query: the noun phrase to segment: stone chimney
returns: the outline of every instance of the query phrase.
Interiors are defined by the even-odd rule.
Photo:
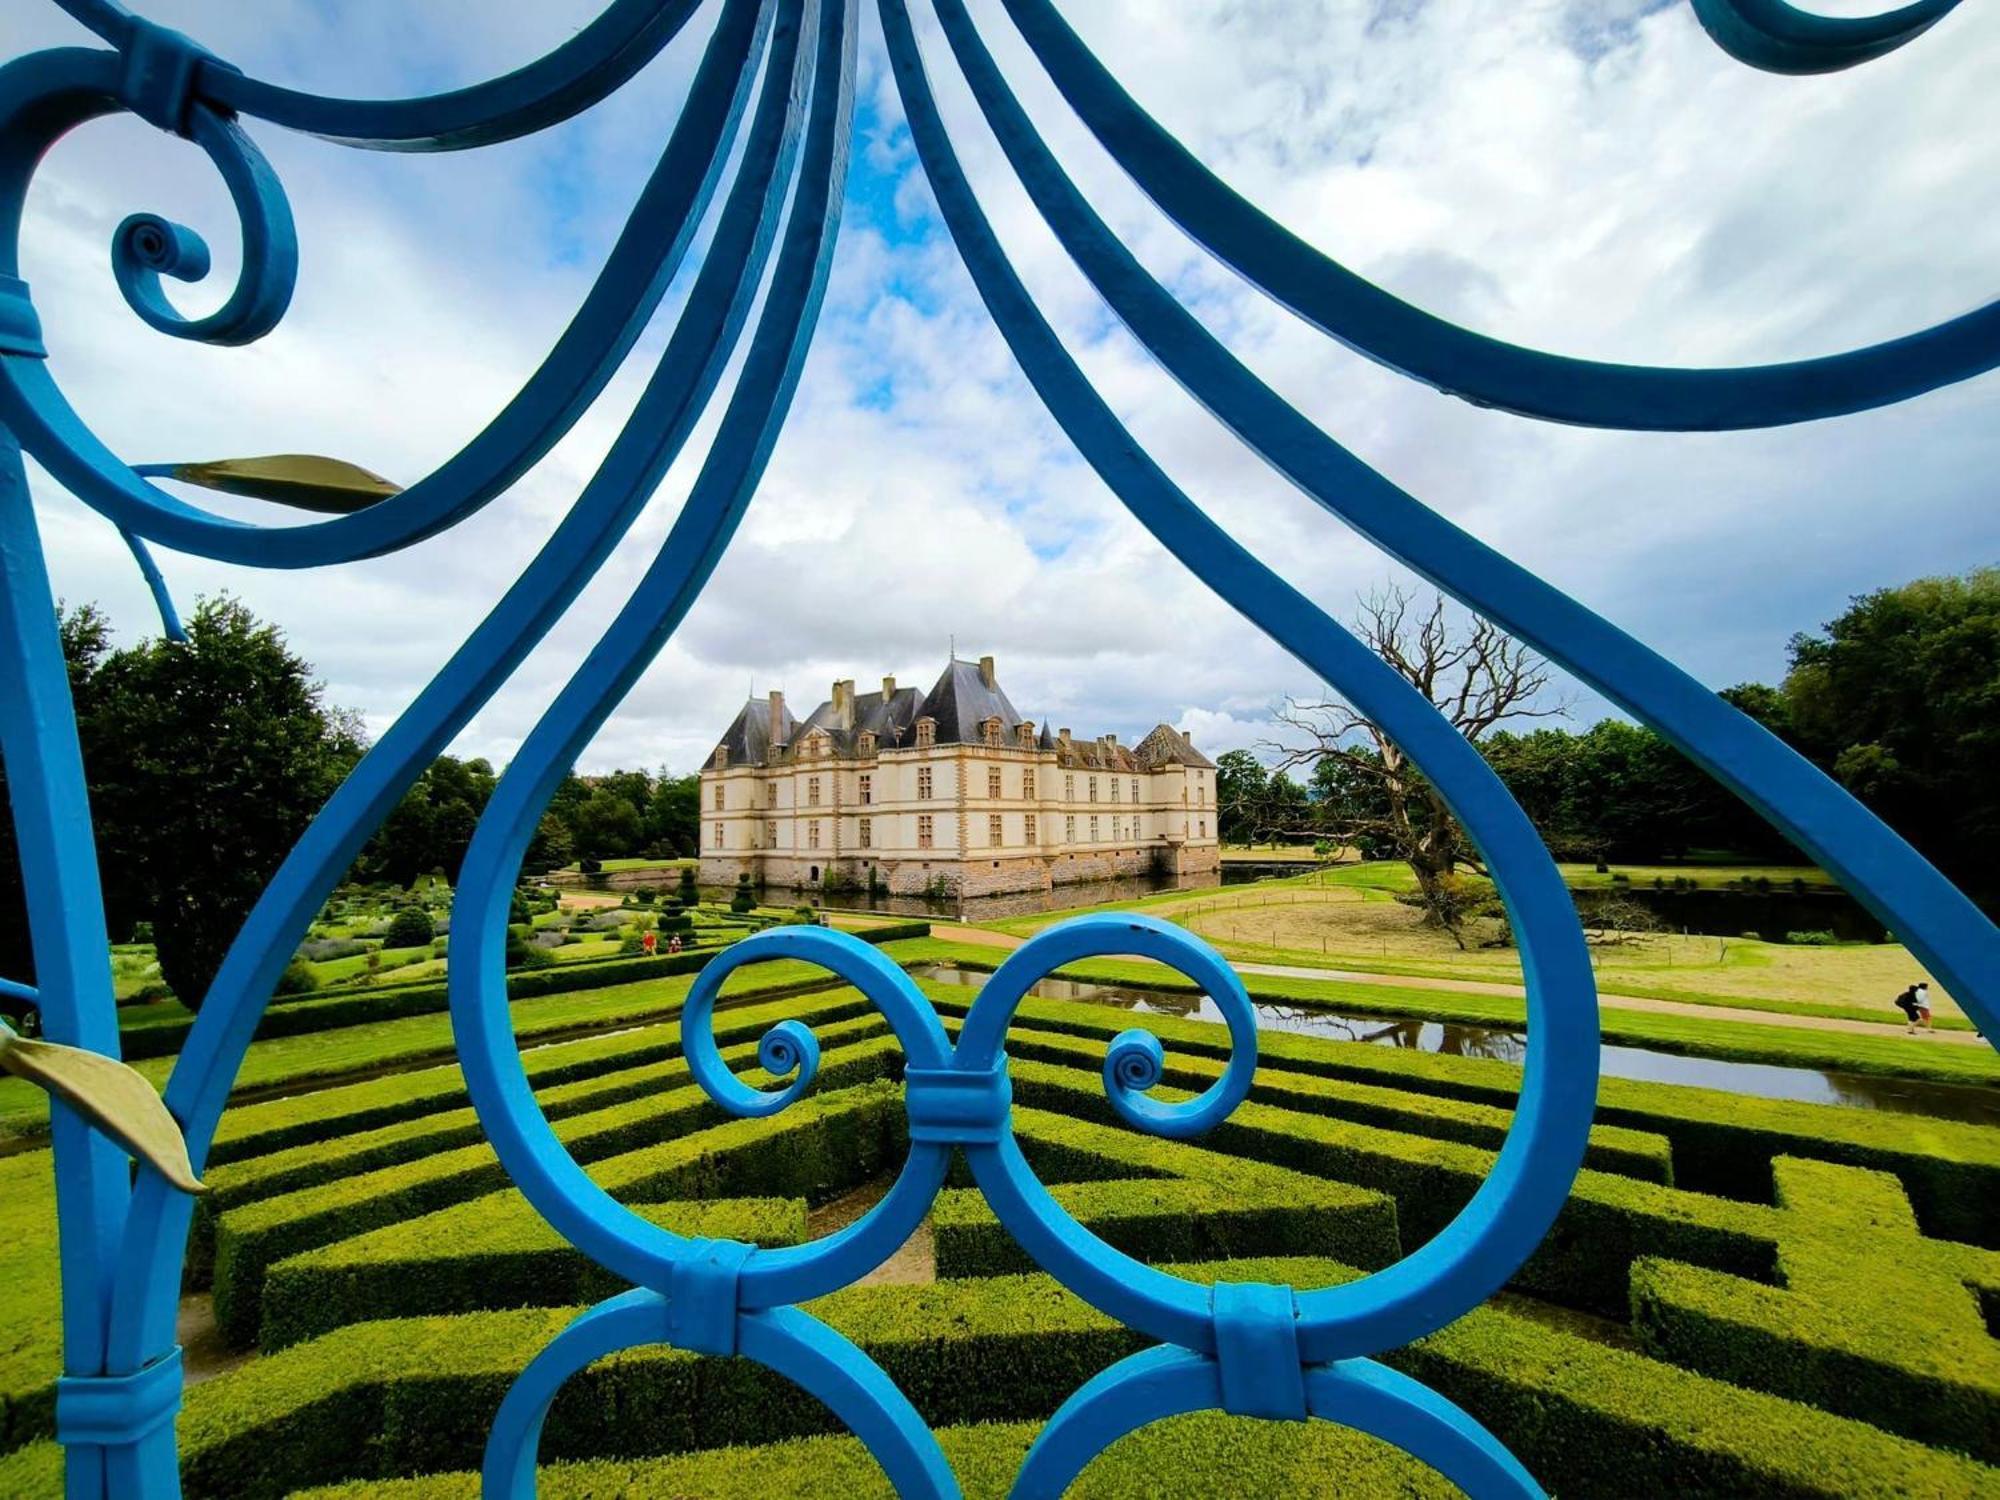
[[[835,725],[844,730],[852,729],[854,722],[855,682],[851,679],[833,682],[831,693],[832,712]]]
[[[783,721],[785,709],[784,694],[779,690],[773,690],[768,694],[769,710],[769,739],[771,746],[775,748],[786,743]]]
[[[1058,730],[1058,737],[1063,746],[1067,748],[1070,744],[1072,737],[1071,729],[1065,727]]]
[[[896,679],[892,676],[885,675],[882,679],[882,695],[885,703],[893,698],[897,690]]]
[[[1117,736],[1113,733],[1107,733],[1104,737],[1105,742],[1111,746],[1116,746],[1117,742]]]
[[[980,678],[984,686],[990,691],[996,688],[995,662],[992,655],[981,656],[978,665]]]

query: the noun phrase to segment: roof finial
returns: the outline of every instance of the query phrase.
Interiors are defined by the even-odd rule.
[[[955,632],[948,636],[949,643],[948,650],[948,661],[956,661],[955,640]]]

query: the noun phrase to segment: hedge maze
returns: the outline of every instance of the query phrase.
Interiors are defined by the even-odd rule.
[[[1389,1360],[1471,1410],[1560,1495],[2000,1496],[2000,1130],[1916,1117],[1763,1101],[1670,1086],[1606,1081],[1586,1167],[1554,1232],[1505,1294]],[[189,1249],[189,1293],[210,1295],[218,1337],[247,1359],[190,1387],[179,1421],[188,1496],[470,1497],[490,1418],[515,1374],[581,1307],[621,1286],[560,1239],[505,1180],[449,1063],[431,1063],[232,1109]],[[1117,1247],[1190,1277],[1332,1285],[1392,1261],[1438,1231],[1477,1187],[1507,1127],[1519,1072],[1505,1064],[1270,1034],[1250,1101],[1199,1143],[1162,1142],[1117,1123],[1098,1077],[1106,1041],[1135,1017],[1078,1003],[1026,1001],[1010,1036],[1016,1131],[1028,1158],[1067,1210]],[[874,1009],[846,988],[746,997],[718,1015],[717,1040],[742,1077],[761,1085],[755,1042],[779,1018],[806,1020],[824,1048],[818,1085],[788,1110],[761,1122],[728,1118],[690,1082],[673,1016],[677,982],[614,1006],[623,1028],[534,1046],[526,1064],[559,1135],[597,1181],[649,1218],[680,1231],[778,1246],[806,1240],[821,1209],[880,1191],[905,1151],[899,1048]],[[894,1279],[847,1288],[811,1306],[880,1361],[942,1435],[970,1495],[1002,1495],[1039,1421],[1090,1375],[1137,1348],[1137,1338],[1034,1270],[959,1171],[932,1211],[928,1253]],[[606,1359],[567,1386],[543,1433],[545,1495],[886,1495],[879,1470],[814,1401],[753,1365],[654,1347]],[[1402,1454],[1340,1429],[1204,1416],[1166,1423],[1125,1440],[1089,1469],[1079,1494],[1451,1494]],[[25,1208],[20,1236],[0,1249],[7,1331],[0,1345],[0,1495],[54,1493],[60,1457],[49,1437],[53,1251],[43,1151],[0,1158],[0,1189]],[[1227,1053],[1222,1027],[1146,1016],[1168,1048],[1162,1096],[1205,1088]],[[923,987],[954,1031],[970,992]]]

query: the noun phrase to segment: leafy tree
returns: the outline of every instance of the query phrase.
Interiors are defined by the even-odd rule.
[[[2000,894],[1992,853],[2000,828],[2000,568],[1986,567],[1955,577],[1928,578],[1862,595],[1817,635],[1799,634],[1789,643],[1790,668],[1780,689],[1786,730],[1798,745],[1963,886],[1990,899]]]
[[[152,923],[163,978],[185,1005],[198,1007],[237,930],[280,862],[361,751],[362,737],[354,718],[326,705],[321,686],[273,625],[260,623],[241,602],[221,596],[200,601],[188,623],[185,644],[155,638],[102,656],[93,669],[86,658],[71,663],[109,915],[116,933],[143,919]]]
[[[699,855],[700,783],[698,774],[675,776],[663,772],[654,789],[646,812],[646,829],[649,842],[664,856],[685,858]]]
[[[1337,696],[1318,701],[1288,701],[1276,717],[1291,739],[1273,747],[1285,765],[1309,765],[1315,778],[1326,760],[1342,763],[1321,785],[1340,796],[1323,799],[1310,818],[1301,818],[1277,781],[1271,787],[1270,826],[1275,830],[1316,833],[1387,852],[1410,866],[1427,916],[1464,947],[1463,920],[1468,908],[1456,876],[1461,864],[1483,873],[1481,860],[1439,791],[1385,731]],[[1365,598],[1355,625],[1358,636],[1393,670],[1427,699],[1450,724],[1475,745],[1504,721],[1561,714],[1562,705],[1545,703],[1546,663],[1483,618],[1457,625],[1447,613],[1442,595],[1413,610],[1413,596],[1393,587]]]
[[[1268,786],[1268,771],[1252,752],[1242,749],[1225,752],[1216,761],[1216,789],[1219,837],[1225,842],[1246,843],[1253,840],[1262,820],[1262,810]]]
[[[640,847],[643,839],[643,827],[639,809],[626,797],[599,787],[574,812],[572,827],[575,844],[580,855],[600,860],[630,855]]]
[[[440,757],[421,775],[367,845],[357,865],[356,877],[366,882],[385,881],[407,886],[431,871],[442,870],[455,885],[478,820],[497,783],[492,766],[482,758],[462,762],[448,755]]]

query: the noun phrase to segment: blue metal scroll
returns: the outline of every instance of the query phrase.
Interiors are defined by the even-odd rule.
[[[1015,1239],[1071,1290],[1158,1344],[1086,1382],[1050,1421],[1023,1465],[1015,1493],[1055,1496],[1118,1436],[1175,1413],[1204,1410],[1347,1424],[1394,1442],[1476,1495],[1538,1495],[1533,1477],[1468,1414],[1372,1357],[1439,1328],[1503,1286],[1549,1229],[1580,1164],[1596,1091],[1597,1020],[1590,968],[1567,894],[1534,830],[1482,759],[1409,685],[1218,526],[1143,451],[1059,342],[995,238],[934,102],[907,0],[877,0],[896,85],[947,228],[1011,352],[1063,431],[1137,519],[1196,575],[1390,733],[1446,795],[1491,867],[1521,943],[1532,1037],[1515,1124],[1485,1183],[1453,1223],[1397,1265],[1336,1289],[1183,1282],[1116,1251],[1074,1221],[1035,1177],[1012,1134],[1005,1034],[1022,995],[1053,968],[1092,954],[1140,954],[1179,968],[1215,997],[1232,1034],[1228,1066],[1202,1096],[1165,1102],[1161,1043],[1136,1029],[1112,1040],[1102,1070],[1110,1107],[1135,1130],[1188,1139],[1223,1121],[1247,1094],[1256,1059],[1255,1016],[1227,963],[1184,931],[1126,914],[1060,923],[1013,954],[979,994],[955,1043],[905,974],[873,948],[826,929],[778,928],[729,948],[697,978],[681,1021],[690,1071],[720,1107],[746,1118],[779,1114],[814,1082],[819,1044],[797,1021],[772,1027],[758,1057],[782,1085],[755,1091],[727,1072],[713,1038],[719,986],[741,965],[783,956],[823,965],[869,997],[902,1045],[910,1151],[890,1193],[855,1224],[814,1244],[771,1250],[672,1235],[610,1199],[565,1151],[536,1104],[511,1033],[502,969],[507,905],[526,846],[559,779],[677,628],[736,533],[781,430],[813,335],[839,227],[854,107],[858,0],[614,0],[578,35],[523,68],[466,88],[411,99],[341,100],[264,82],[111,0],[56,0],[106,45],[39,52],[0,66],[0,727],[37,961],[36,1000],[49,1038],[115,1057],[118,1043],[97,874],[53,605],[26,487],[22,449],[121,530],[175,630],[148,544],[270,569],[328,566],[413,546],[497,500],[577,422],[633,348],[736,160],[694,288],[628,422],[535,559],[320,812],[248,918],[207,995],[165,1093],[199,1171],[250,1038],[285,961],[368,835],[589,582],[681,453],[739,347],[743,364],[699,473],[653,563],[503,775],[467,855],[457,900],[449,1003],[470,1092],[489,1137],[519,1187],[559,1232],[635,1288],[584,1313],[528,1364],[495,1417],[484,1469],[488,1495],[531,1496],[542,1418],[566,1379],[593,1359],[647,1342],[754,1359],[817,1396],[868,1445],[903,1495],[955,1496],[952,1469],[912,1403],[865,1354],[797,1304],[855,1281],[896,1251],[930,1208],[956,1150]],[[165,335],[227,345],[259,339],[283,318],[301,265],[289,205],[251,130],[270,125],[384,152],[468,150],[549,127],[613,93],[704,11],[714,16],[701,61],[651,178],[573,320],[507,407],[456,455],[403,492],[333,519],[273,528],[221,518],[163,488],[104,447],[55,382],[18,251],[24,195],[46,149],[81,123],[126,110],[201,149],[222,176],[240,220],[244,268],[220,309],[193,319],[176,310],[169,285],[206,277],[210,251],[195,232],[150,211],[127,217],[111,245],[116,283],[134,314]],[[1991,1035],[2000,1021],[2000,932],[1911,849],[1821,774],[1670,664],[1395,488],[1262,383],[1142,268],[1063,173],[994,64],[962,0],[931,0],[952,57],[1037,209],[1115,316],[1248,449],[1338,518],[1652,723],[1836,874],[1938,972]],[[1822,419],[1902,400],[2000,364],[2000,302],[1870,349],[1731,371],[1607,365],[1514,346],[1446,323],[1355,276],[1259,213],[1142,112],[1047,0],[1001,0],[1063,98],[1145,193],[1219,260],[1332,337],[1415,380],[1530,418],[1630,429],[1718,430]],[[188,1200],[57,1105],[53,1108],[66,1345],[56,1416],[73,1500],[178,1494],[172,1418],[182,1384],[174,1326]],[[1777,0],[1692,0],[1701,23],[1731,57],[1778,73],[1830,72],[1902,47],[1947,15],[1956,0],[1923,0],[1870,19],[1821,18]]]

